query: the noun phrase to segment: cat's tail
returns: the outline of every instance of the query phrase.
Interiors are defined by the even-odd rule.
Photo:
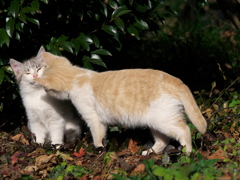
[[[207,127],[207,123],[200,110],[191,92],[188,87],[184,84],[182,84],[182,88],[180,88],[184,91],[180,94],[180,99],[182,102],[185,109],[185,111],[188,116],[190,120],[193,124],[198,130],[201,134],[205,134]]]

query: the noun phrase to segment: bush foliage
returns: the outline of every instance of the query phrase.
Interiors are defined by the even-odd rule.
[[[47,50],[55,54],[67,56],[73,63],[92,69],[94,64],[106,68],[106,65],[102,59],[103,56],[111,56],[116,52],[120,52],[123,45],[130,42],[134,39],[141,39],[143,33],[149,30],[160,30],[159,22],[163,21],[164,17],[172,12],[163,0],[138,1],[118,0],[100,1],[90,0],[77,1],[73,0],[67,1],[61,1],[35,0],[31,1],[23,0],[13,0],[11,1],[1,1],[0,20],[0,80],[1,88],[0,111],[6,110],[5,117],[10,111],[17,103],[19,107],[19,103],[18,91],[8,67],[9,58],[13,58],[21,61],[35,55],[40,46],[44,45]],[[16,111],[15,115],[20,116]]]
[[[239,10],[235,0],[210,1],[202,0],[149,0],[145,1],[121,0],[70,0],[66,1],[30,0],[13,0],[9,1],[0,1],[0,142],[0,178],[29,179],[80,179],[102,178],[125,179],[209,179],[224,178],[239,179],[239,127],[239,114],[240,94],[237,90],[239,86],[240,37]],[[192,133],[194,150],[196,149],[191,156],[185,155],[173,141],[164,154],[145,157],[140,155],[149,132],[135,130],[134,134],[130,129],[111,127],[108,138],[108,145],[102,154],[91,153],[94,151],[91,139],[87,131],[81,139],[73,144],[67,144],[59,150],[54,149],[48,145],[40,146],[32,141],[31,135],[24,125],[26,124],[26,118],[14,77],[8,64],[10,57],[21,61],[35,55],[41,45],[54,54],[66,56],[75,64],[100,71],[108,69],[137,68],[151,68],[164,70],[182,79],[192,90],[196,90],[196,99],[209,123],[208,132],[201,145],[200,135],[193,126],[189,125]],[[234,5],[234,10],[228,4]]]

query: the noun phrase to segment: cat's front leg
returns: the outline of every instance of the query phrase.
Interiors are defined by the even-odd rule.
[[[69,93],[64,91],[59,91],[52,89],[50,89],[46,87],[44,87],[44,89],[47,93],[49,95],[57,99],[65,100],[69,100]]]
[[[36,143],[43,144],[44,144],[47,136],[47,130],[43,124],[39,122],[35,121],[33,121],[29,120],[28,125],[28,127],[32,134],[34,134]]]
[[[103,147],[104,147],[103,144],[103,139],[106,137],[107,125],[103,123],[99,120],[97,119],[99,118],[95,118],[93,119],[85,119],[85,120],[89,127],[92,135],[94,145],[96,148]]]
[[[57,99],[58,94],[56,90],[50,89],[46,87],[43,87],[44,89],[47,93],[49,95],[53,97],[56,97]]]
[[[49,119],[49,125],[48,129],[50,137],[51,143],[52,144],[56,145],[60,145],[63,144],[64,132],[65,123],[63,119]]]

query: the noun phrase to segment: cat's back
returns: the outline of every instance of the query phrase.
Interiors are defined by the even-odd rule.
[[[108,71],[100,73],[94,74],[91,81],[92,85],[95,89],[95,90],[99,89],[109,91],[113,88],[114,89],[125,90],[129,89],[130,90],[135,91],[139,89],[144,90],[144,91],[154,93],[155,90],[159,92],[159,89],[164,90],[168,90],[166,89],[177,87],[181,84],[183,84],[181,80],[162,71],[150,69],[126,69],[124,70],[112,71]]]
[[[182,83],[179,79],[172,76],[164,72],[156,70],[148,69],[129,69],[125,70],[113,71],[108,71],[100,73],[95,74],[91,79],[91,86],[93,90],[94,97],[96,98],[97,102],[101,102],[106,107],[112,104],[117,104],[120,108],[136,110],[141,111],[147,107],[153,102],[158,99],[161,95],[166,94],[172,96],[176,96],[175,92],[177,92],[179,87]]]

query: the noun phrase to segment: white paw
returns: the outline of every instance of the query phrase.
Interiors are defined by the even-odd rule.
[[[147,150],[142,152],[142,155],[145,156],[150,154],[155,151],[151,150],[153,149],[149,149]]]

